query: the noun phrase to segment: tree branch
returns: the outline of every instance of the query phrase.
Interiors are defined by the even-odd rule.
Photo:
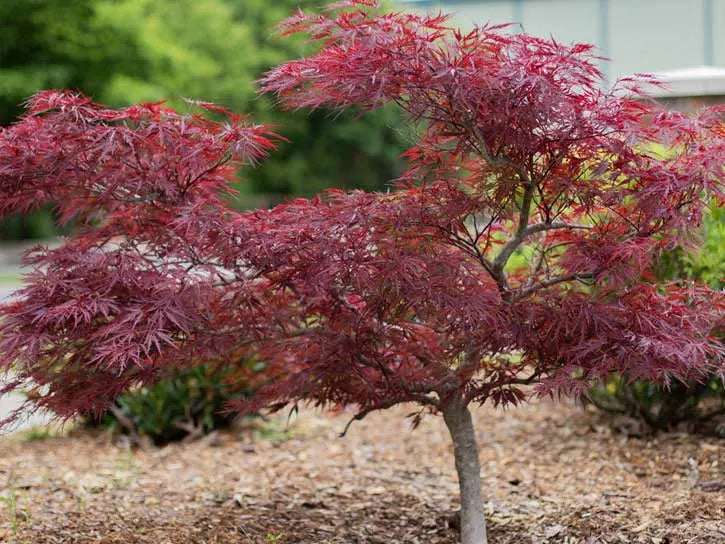
[[[539,232],[558,229],[569,229],[573,230],[578,229],[591,230],[593,227],[589,225],[561,222],[556,221],[552,222],[542,222],[530,225],[525,230],[525,237]]]
[[[510,257],[526,236],[531,205],[533,198],[534,188],[534,184],[529,180],[526,185],[524,196],[519,217],[519,222],[517,230],[513,237],[509,239],[494,260],[492,271],[499,278],[502,283],[505,279],[503,270]]]
[[[412,399],[405,397],[399,397],[367,407],[363,409],[350,419],[339,436],[341,438],[346,436],[346,434],[353,422],[362,420],[370,413],[379,410],[387,409],[397,404],[411,400],[438,407],[440,404],[436,399],[427,395],[422,395],[418,398]]]
[[[514,299],[519,300],[538,290],[561,283],[571,281],[575,281],[593,280],[595,277],[595,273],[576,273],[567,275],[558,276],[544,280],[520,291]]]
[[[524,213],[525,207],[527,204],[525,199],[523,206],[518,229],[514,236],[507,241],[493,262],[493,269],[494,273],[501,277],[503,273],[503,269],[511,256],[527,237],[533,234],[540,232],[559,229],[581,229],[590,230],[594,227],[587,225],[560,222],[542,222],[533,224],[528,226],[523,222],[528,220],[528,212]],[[531,200],[529,198],[528,205],[530,206]]]

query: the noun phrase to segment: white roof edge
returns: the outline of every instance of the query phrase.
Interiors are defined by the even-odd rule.
[[[673,97],[725,95],[725,68],[713,66],[696,66],[682,69],[660,72],[652,74],[660,80],[666,86],[662,87],[653,87],[647,90],[650,96],[662,98]]]

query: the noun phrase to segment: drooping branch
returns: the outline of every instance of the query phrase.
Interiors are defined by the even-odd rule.
[[[410,396],[393,398],[383,402],[372,405],[362,409],[349,420],[342,431],[339,435],[341,438],[346,436],[349,429],[354,422],[363,420],[368,415],[373,412],[390,408],[398,404],[411,400]],[[415,400],[421,404],[439,408],[440,404],[439,400],[429,395],[420,394]]]

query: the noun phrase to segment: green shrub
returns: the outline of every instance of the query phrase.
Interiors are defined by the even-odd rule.
[[[635,418],[653,429],[662,430],[672,429],[682,424],[692,429],[702,430],[719,416],[725,415],[725,388],[722,381],[715,377],[704,383],[684,384],[680,382],[674,382],[667,388],[654,383],[639,381],[628,382],[618,375],[609,376],[605,386],[591,389],[589,399],[597,407],[607,412],[623,414]]]
[[[725,385],[720,378],[713,376],[707,382],[687,384],[676,382],[667,387],[647,382],[630,381],[619,375],[613,375],[601,386],[591,390],[589,400],[597,407],[608,412],[624,414],[637,419],[652,429],[665,430],[684,424],[691,429],[707,430],[719,415],[725,415]],[[689,252],[678,248],[661,256],[654,268],[656,279],[684,279],[701,281],[722,289],[725,285],[725,208],[715,208],[705,217],[703,226],[704,244],[697,252]]]
[[[130,434],[134,442],[144,437],[158,446],[173,441],[201,436],[214,430],[228,426],[236,416],[223,412],[226,402],[241,398],[250,392],[230,381],[228,373],[202,366],[181,373],[170,379],[159,382],[153,386],[140,388],[125,394],[117,399],[115,405],[98,420],[88,421],[92,425],[101,425],[121,433]]]

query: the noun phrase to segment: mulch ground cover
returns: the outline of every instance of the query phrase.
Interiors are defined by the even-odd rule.
[[[453,544],[457,541],[457,487],[450,442],[440,417],[427,417],[414,432],[405,416],[413,408],[398,407],[354,423],[345,438],[337,437],[351,414],[328,416],[305,410],[286,428],[285,422],[247,423],[193,443],[138,450],[107,434],[78,429],[63,436],[46,437],[25,433],[0,437],[0,542],[51,544],[279,543],[372,544],[406,543]],[[585,412],[571,405],[542,402],[503,412],[487,406],[474,411],[479,440],[490,537],[492,544],[535,543],[725,543],[725,440],[678,433],[636,437],[615,430],[598,414]]]

